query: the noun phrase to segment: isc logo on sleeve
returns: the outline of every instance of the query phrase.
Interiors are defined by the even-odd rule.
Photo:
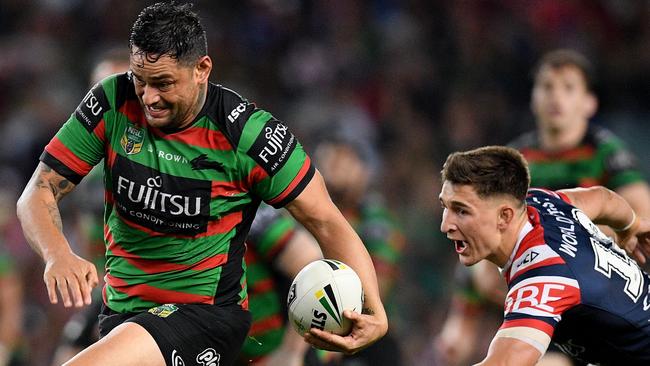
[[[542,317],[557,317],[566,309],[580,302],[580,295],[579,286],[576,280],[568,278],[556,276],[538,276],[522,281],[510,289],[505,300],[505,315],[512,313],[520,313]]]

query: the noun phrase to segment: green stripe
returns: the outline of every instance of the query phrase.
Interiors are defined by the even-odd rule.
[[[265,257],[268,257],[270,252],[272,252],[275,247],[281,244],[280,240],[285,236],[295,229],[296,225],[295,221],[287,217],[279,217],[278,219],[273,221],[272,225],[266,230],[265,230],[256,246],[256,248],[260,254]]]
[[[258,321],[269,317],[273,315],[280,314],[281,310],[281,305],[279,297],[277,292],[268,292],[261,294],[251,294],[249,298],[249,309],[252,315],[253,322],[258,322]]]
[[[280,346],[285,332],[284,328],[280,328],[278,329],[274,329],[267,332],[258,334],[253,337],[247,337],[242,348],[241,352],[241,356],[253,358],[266,355],[272,352]]]

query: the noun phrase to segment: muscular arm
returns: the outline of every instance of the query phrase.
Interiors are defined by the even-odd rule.
[[[338,259],[352,267],[358,274],[362,282],[365,295],[364,306],[364,312],[368,315],[361,315],[348,312],[355,325],[349,336],[342,337],[312,329],[310,335],[317,335],[318,338],[308,336],[306,339],[321,348],[353,353],[368,346],[384,335],[388,327],[386,315],[380,298],[375,271],[369,254],[357,234],[332,202],[327,192],[322,176],[317,172],[303,192],[285,208],[306,228],[311,232],[318,241],[325,257]]]
[[[574,205],[579,208],[595,223],[609,226],[616,231],[617,243],[639,262],[644,263],[650,254],[650,220],[636,215],[630,204],[620,195],[604,187],[598,186],[589,188],[577,188],[558,191],[567,195]]]
[[[534,366],[541,356],[540,351],[534,347],[522,341],[513,338],[503,337],[495,337],[489,347],[487,358],[474,366]]]
[[[58,207],[58,202],[76,186],[44,163],[40,162],[17,203],[17,212],[25,237],[32,248],[43,258],[45,266],[44,280],[46,284],[51,303],[58,303],[57,288],[66,307],[74,305],[78,307],[91,303],[90,291],[98,282],[96,270],[92,264],[75,255],[63,234],[61,218]]]
[[[636,183],[628,184],[616,189],[616,192],[625,199],[639,216],[646,217],[650,217],[650,188],[646,182],[638,182]]]

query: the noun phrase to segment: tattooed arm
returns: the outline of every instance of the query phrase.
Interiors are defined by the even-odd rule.
[[[67,240],[63,235],[61,218],[58,206],[58,202],[76,186],[41,161],[17,202],[17,214],[22,226],[24,234],[29,244],[43,259],[45,263],[44,279],[50,300],[54,304],[58,303],[57,290],[60,294],[65,307],[73,306],[78,307],[90,304],[91,300],[90,292],[98,282],[97,272],[94,265],[73,253]]]

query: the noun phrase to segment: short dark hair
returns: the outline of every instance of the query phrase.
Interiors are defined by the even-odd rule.
[[[593,91],[595,82],[594,67],[592,63],[580,52],[570,49],[557,49],[544,54],[533,70],[533,78],[536,78],[543,67],[548,67],[555,69],[570,66],[576,67],[582,74],[588,91]]]
[[[180,5],[176,4],[172,1],[156,3],[142,10],[132,27],[129,42],[129,47],[133,53],[133,45],[139,49],[138,53],[142,54],[149,62],[155,62],[162,56],[167,55],[183,64],[191,64],[201,57],[207,55],[207,39],[205,31],[201,24],[197,14],[192,11],[193,4],[189,3]]]
[[[484,198],[499,195],[509,195],[524,203],[530,183],[530,176],[527,162],[519,151],[510,147],[500,146],[487,146],[464,152],[454,152],[448,156],[441,172],[443,182],[448,181],[454,184],[471,185],[476,191],[480,198]]]

